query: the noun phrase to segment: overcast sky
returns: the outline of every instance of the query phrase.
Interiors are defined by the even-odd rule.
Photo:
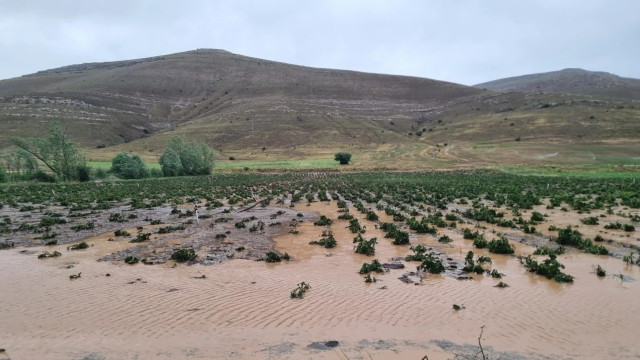
[[[373,0],[351,1],[246,1],[84,0],[80,1],[50,0],[0,0],[0,79],[15,77],[41,70],[79,63],[121,60],[167,54],[201,48],[215,48],[255,57],[308,66],[416,76],[456,82],[469,85],[505,77],[577,67],[589,70],[606,71],[622,76],[640,78],[640,0],[502,0],[383,1]]]

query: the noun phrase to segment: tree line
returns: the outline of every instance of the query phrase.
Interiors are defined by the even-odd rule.
[[[11,178],[15,180],[35,180],[48,182],[63,181],[87,181],[93,178],[103,178],[107,176],[107,171],[100,169],[94,170],[88,166],[82,150],[74,143],[69,141],[63,128],[57,121],[53,121],[48,125],[46,137],[36,138],[12,137],[12,142],[17,148],[4,156],[0,165],[0,182],[5,182]],[[138,155],[123,152],[119,153],[112,159],[110,172],[115,176],[126,179],[138,179],[150,177],[198,175],[210,175],[214,164],[214,152],[212,148],[202,143],[188,143],[184,138],[177,136],[172,136],[159,159],[161,170],[154,169],[150,170]]]

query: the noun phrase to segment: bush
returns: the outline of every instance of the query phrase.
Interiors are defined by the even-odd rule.
[[[382,223],[380,227],[383,231],[386,231],[385,238],[394,238],[393,245],[406,245],[410,244],[409,239],[409,235],[407,232],[399,230],[395,224],[391,223]]]
[[[42,254],[38,255],[38,259],[54,257],[58,257],[61,256],[61,253],[57,251],[52,252],[54,253],[44,252]]]
[[[265,261],[269,263],[281,262],[281,258],[277,253],[273,252],[269,252],[266,254],[266,258]]]
[[[349,229],[351,232],[356,234],[363,233],[365,232],[359,222],[357,218],[353,218],[349,220]]]
[[[444,272],[445,270],[444,266],[439,258],[435,257],[433,253],[428,253],[424,258],[421,265],[417,266],[419,270],[426,271],[433,274],[438,274]]]
[[[524,265],[527,270],[536,274],[544,276],[549,279],[553,279],[552,278],[558,282],[573,282],[573,277],[570,275],[564,273],[560,270],[565,268],[563,264],[559,263],[556,259],[556,255],[549,255],[549,258],[545,260],[540,264],[530,256],[524,257]]]
[[[396,231],[392,244],[397,245],[409,245],[410,243],[409,239],[409,235],[407,232],[403,231]]]
[[[170,226],[162,227],[158,229],[158,234],[166,234],[176,231],[186,230],[184,225],[178,225],[176,226]]]
[[[54,174],[47,173],[41,170],[39,170],[29,175],[29,179],[31,180],[35,180],[41,182],[53,183],[56,182],[56,178]]]
[[[463,238],[468,240],[473,239],[474,239],[480,235],[478,231],[472,232],[471,229],[467,228],[466,228],[464,229],[463,230]]]
[[[305,282],[300,282],[295,289],[291,291],[290,297],[293,298],[303,298],[304,294],[310,289],[310,285],[309,284]]]
[[[368,274],[372,272],[382,273],[385,271],[384,270],[380,262],[376,259],[375,259],[370,263],[364,263],[361,268],[359,272],[361,274]]]
[[[107,173],[106,170],[102,169],[103,168],[99,168],[95,170],[94,175],[96,179],[103,179],[107,177]]]
[[[140,179],[148,177],[149,173],[144,163],[138,155],[133,155],[122,152],[117,154],[112,160],[112,164],[111,171],[119,177],[126,179]]]
[[[92,169],[88,166],[85,164],[83,164],[76,167],[76,176],[78,181],[82,182],[86,182],[90,180],[91,179],[91,175]]]
[[[635,227],[633,225],[629,224],[622,224],[618,222],[614,222],[616,223],[611,223],[607,225],[604,226],[605,229],[611,229],[622,230],[632,232],[630,231],[635,231]]]
[[[349,153],[344,152],[340,152],[335,154],[334,159],[335,161],[339,161],[340,165],[344,165],[348,164],[351,160],[352,155]]]
[[[544,216],[539,212],[534,211],[531,215],[531,221],[539,222],[544,221]]]
[[[331,225],[333,221],[325,216],[323,215],[321,215],[320,219],[315,222],[314,223],[315,226],[322,226]]]
[[[406,256],[404,261],[422,261],[425,259],[426,255],[425,256],[427,249],[424,245],[420,244],[419,244],[414,247],[409,248],[415,253]]]
[[[603,255],[608,255],[608,250],[604,246],[595,244],[589,239],[583,239],[582,235],[578,230],[574,230],[569,226],[563,229],[559,229],[559,233],[557,238],[555,240],[558,244],[573,246],[584,251],[592,254]]]
[[[128,232],[124,230],[120,229],[114,231],[114,235],[117,237],[124,236],[129,236],[132,235]]]
[[[71,229],[77,232],[79,231],[86,230],[90,230],[94,228],[94,222],[90,222],[92,221],[86,223],[77,225],[72,227]]]
[[[355,252],[369,256],[373,256],[375,253],[375,246],[377,242],[377,238],[371,238],[368,240],[364,239],[361,235],[359,235],[353,240],[358,244],[355,250]]]
[[[350,214],[348,213],[344,213],[340,215],[339,214],[338,219],[343,220],[351,220],[355,218]]]
[[[189,261],[190,262],[195,260],[197,256],[194,249],[192,248],[188,248],[190,249],[180,249],[176,251],[175,250],[171,256],[171,259],[175,261],[180,263]]]
[[[86,249],[90,246],[85,242],[80,242],[82,243],[76,244],[74,245],[69,248],[71,250],[77,250]]]
[[[109,221],[112,222],[124,222],[126,221],[125,216],[121,213],[111,213],[109,217]]]
[[[598,220],[600,220],[596,217],[589,217],[581,219],[581,222],[586,225],[597,225],[599,224]]]
[[[333,236],[334,235],[330,235],[330,236],[322,238],[321,240],[317,241],[312,241],[308,243],[311,245],[320,245],[325,247],[326,248],[334,248],[337,244],[337,242]]]
[[[482,234],[478,234],[474,239],[473,244],[473,246],[479,249],[482,249],[487,247],[488,246],[488,242],[484,237]]]
[[[559,231],[558,237],[556,238],[556,242],[562,245],[578,246],[582,240],[582,234],[576,230],[572,230],[570,226],[566,227],[566,228],[557,230]]]
[[[503,237],[498,238],[500,239],[495,239],[489,242],[488,246],[488,250],[492,253],[505,254],[513,254],[515,251],[515,247],[508,242],[507,238]]]
[[[537,248],[536,249],[533,253],[533,255],[559,255],[564,254],[565,250],[564,246],[560,246],[554,249],[555,248],[550,248],[546,246],[542,246]]]
[[[462,270],[466,272],[474,272],[477,274],[482,274],[484,271],[483,267],[480,264],[476,264],[476,261],[473,260],[474,253],[471,251],[469,251],[466,256],[465,259],[465,265]]]
[[[40,227],[49,227],[56,224],[66,224],[66,220],[62,218],[58,217],[47,217],[41,219],[38,225]]]
[[[135,264],[139,262],[139,259],[137,257],[133,256],[127,256],[124,261],[125,261],[126,264]]]
[[[212,148],[204,144],[190,144],[186,142],[184,138],[177,136],[173,136],[161,155],[159,160],[164,176],[195,175],[209,175],[214,164],[214,153]]]
[[[150,233],[138,233],[135,239],[130,240],[130,243],[137,243],[144,242],[150,239]]]

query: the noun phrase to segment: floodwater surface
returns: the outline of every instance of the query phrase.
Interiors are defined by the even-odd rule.
[[[454,241],[443,245],[432,235],[411,235],[411,244],[425,244],[461,262],[469,249],[492,258],[492,267],[505,275],[501,280],[485,275],[473,275],[472,281],[430,274],[420,283],[408,285],[397,278],[414,269],[418,263],[403,261],[407,268],[374,275],[380,281],[367,284],[358,272],[363,263],[378,259],[383,262],[410,254],[409,246],[395,246],[370,222],[352,208],[352,212],[367,229],[364,238],[378,237],[375,257],[354,254],[353,234],[347,229],[348,221],[339,220],[335,203],[315,202],[312,206],[296,205],[297,210],[315,211],[335,220],[328,228],[305,222],[296,228],[300,233],[275,238],[277,250],[289,253],[294,260],[275,264],[238,259],[211,266],[124,264],[120,262],[99,262],[95,259],[134,244],[108,241],[106,235],[86,240],[93,246],[86,250],[68,252],[65,246],[29,249],[36,253],[20,253],[20,249],[0,251],[0,345],[11,359],[150,359],[423,359],[451,359],[456,354],[471,354],[477,351],[478,336],[483,325],[482,345],[494,358],[597,359],[639,359],[640,285],[637,281],[622,281],[616,274],[640,279],[640,267],[623,263],[620,259],[571,251],[557,258],[575,278],[574,284],[561,284],[527,272],[515,256],[498,255],[475,249],[454,229],[440,229],[440,236],[446,234]],[[331,229],[339,245],[334,250],[307,243],[321,238],[322,230]],[[302,299],[290,299],[290,292],[303,280],[312,286]],[[36,255],[45,250],[62,252],[62,257],[39,260]],[[530,254],[534,248],[516,242],[517,254]],[[607,277],[596,277],[593,267],[598,264],[607,270]],[[323,344],[334,339],[340,345],[332,348]],[[510,285],[506,288],[494,287],[500,280]],[[69,275],[80,273],[80,279],[70,280]],[[379,213],[382,221],[391,221],[386,215]],[[455,312],[453,304],[464,307]]]

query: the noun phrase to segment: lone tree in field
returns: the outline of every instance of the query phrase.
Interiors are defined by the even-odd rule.
[[[190,144],[186,142],[184,138],[177,136],[170,137],[170,139],[159,160],[164,176],[195,175],[209,175],[214,164],[214,153],[212,148],[204,144]]]
[[[339,162],[341,165],[345,165],[349,163],[351,159],[352,155],[350,153],[340,152],[335,154],[334,160]]]
[[[17,146],[32,155],[39,160],[57,176],[63,180],[69,180],[78,178],[78,169],[86,166],[84,157],[80,150],[74,143],[67,141],[67,135],[57,121],[52,121],[48,126],[48,136],[45,138],[31,138],[13,137],[12,142]]]

